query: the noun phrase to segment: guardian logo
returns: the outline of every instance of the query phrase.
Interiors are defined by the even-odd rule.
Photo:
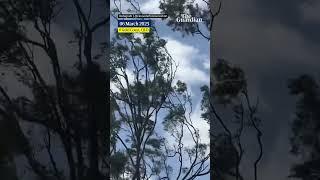
[[[181,14],[179,18],[178,16],[176,19],[177,22],[201,22],[203,21],[202,18],[191,17],[193,16],[186,14]]]

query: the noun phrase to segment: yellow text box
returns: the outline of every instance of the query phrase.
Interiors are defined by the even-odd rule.
[[[118,33],[149,33],[150,31],[150,27],[118,27]]]

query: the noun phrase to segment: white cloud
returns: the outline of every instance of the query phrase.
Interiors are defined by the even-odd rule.
[[[114,83],[110,83],[110,87],[111,91],[115,93],[115,92],[119,93],[120,92],[118,88]]]
[[[195,0],[194,4],[198,4],[199,7],[203,9],[209,8],[208,7],[207,3],[203,0]]]
[[[193,95],[190,87],[193,87],[195,85],[209,84],[209,70],[210,64],[208,55],[202,54],[201,55],[200,50],[191,45],[185,44],[175,39],[171,38],[164,38],[167,42],[167,48],[170,54],[178,66],[177,69],[174,85],[178,79],[184,82],[188,85],[191,95]],[[132,71],[127,69],[126,72],[129,78],[130,83],[134,81],[134,75]],[[143,39],[142,35],[138,34],[134,34],[135,37],[139,37]],[[126,85],[124,78],[121,78],[121,82]],[[115,91],[115,86],[111,84],[111,88]],[[120,73],[122,72],[117,72]]]
[[[149,13],[156,14],[160,13],[159,4],[160,6],[159,0],[149,0],[145,2],[141,5],[141,11],[144,13]]]
[[[201,109],[201,102],[199,102],[194,108],[193,112],[191,114],[190,118],[194,127],[199,131],[200,138],[200,142],[205,144],[209,144],[210,142],[209,130],[210,128],[209,124],[203,119],[201,117],[202,112]],[[184,136],[182,140],[184,147],[191,147],[195,145],[195,143],[190,133],[186,127],[184,127]],[[170,147],[172,147],[177,144],[176,143],[174,139],[169,133],[165,133],[166,140],[168,141]],[[209,147],[207,150],[207,153],[211,152],[210,151]],[[187,111],[186,116],[188,116],[188,112]]]
[[[135,77],[134,73],[130,70],[126,69],[126,73],[128,77],[128,80],[130,84],[134,82]]]
[[[202,112],[201,109],[201,101],[199,101],[199,102],[195,108],[193,114],[192,112],[191,118],[195,126],[199,131],[200,135],[201,143],[206,143],[207,145],[210,141],[209,132],[210,127],[208,123],[203,119],[201,117]]]
[[[125,72],[128,77],[129,84],[132,84],[134,81],[134,74],[131,70],[127,69],[126,68]],[[111,82],[110,85],[110,89],[114,92],[120,92],[119,89],[115,83]],[[123,88],[127,88],[127,83],[124,77],[120,76],[118,76],[120,79],[121,84],[125,87]],[[119,74],[124,75],[122,72],[118,71]]]
[[[178,68],[176,75],[176,79],[185,82],[190,86],[201,83],[209,83],[209,72],[205,72],[204,70],[200,68],[201,67],[203,67],[203,63],[205,63],[205,61],[209,61],[209,60],[206,56],[206,55],[200,53],[199,49],[196,48],[190,45],[185,44],[177,40],[170,38],[163,38],[167,40],[167,48],[170,54],[174,60],[179,65]],[[201,66],[199,67],[196,66],[199,65]]]
[[[136,33],[132,35],[135,37],[133,38],[140,38],[142,43],[145,43],[145,39],[143,35],[144,34]]]
[[[205,69],[208,70],[210,69],[210,60],[207,58],[202,64]]]

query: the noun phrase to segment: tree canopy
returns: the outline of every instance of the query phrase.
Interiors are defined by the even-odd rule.
[[[320,149],[319,132],[320,125],[319,121],[320,115],[318,109],[320,104],[319,97],[319,87],[317,82],[311,75],[304,74],[297,78],[290,80],[288,86],[290,90],[290,94],[297,97],[295,117],[292,122],[292,135],[290,139],[291,143],[291,153],[301,158],[302,162],[295,164],[292,168],[290,177],[294,177],[306,180],[320,179],[320,160]]]

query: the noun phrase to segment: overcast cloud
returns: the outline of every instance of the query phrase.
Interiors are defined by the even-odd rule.
[[[319,2],[315,1],[281,0],[283,1],[273,0],[266,1],[262,0],[254,0],[238,1],[224,0],[221,14],[217,17],[215,25],[216,44],[215,55],[219,58],[224,58],[238,65],[244,69],[247,75],[250,90],[252,97],[257,95],[264,100],[265,107],[260,107],[260,111],[262,116],[262,123],[264,147],[264,154],[263,159],[259,168],[259,175],[261,180],[285,180],[289,174],[290,166],[295,162],[295,158],[289,154],[290,121],[292,120],[295,106],[294,102],[294,98],[288,95],[287,82],[288,78],[294,78],[303,73],[309,73],[319,78],[318,70],[320,65],[318,59],[319,55],[320,36],[319,32],[320,28]],[[250,158],[256,157],[256,154],[251,154],[255,148],[247,146],[251,149],[246,155]],[[246,179],[253,179],[253,172],[246,172]]]

